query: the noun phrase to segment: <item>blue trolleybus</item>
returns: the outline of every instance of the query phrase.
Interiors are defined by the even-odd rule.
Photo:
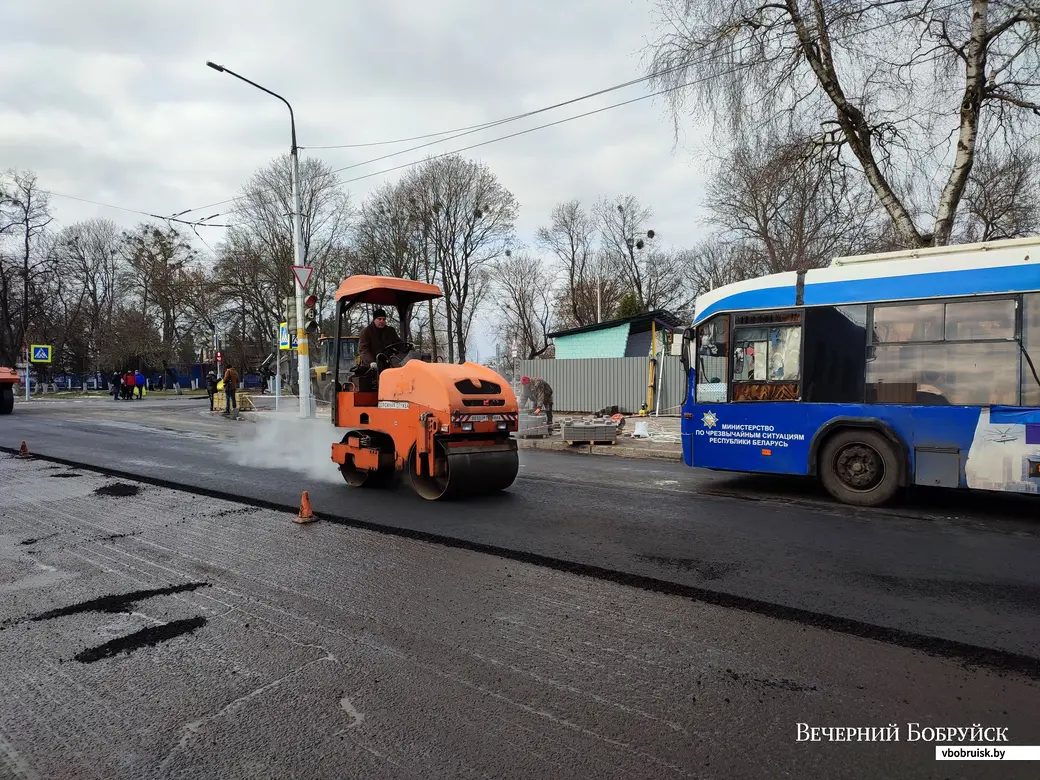
[[[720,287],[698,298],[693,325],[684,334],[682,360],[688,376],[682,423],[683,460],[690,466],[720,470],[816,476],[838,501],[872,507],[889,501],[903,486],[916,485],[1039,493],[1040,474],[1040,237],[841,258],[822,269],[777,274]]]

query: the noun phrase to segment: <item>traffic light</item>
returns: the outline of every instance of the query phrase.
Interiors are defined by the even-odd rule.
[[[312,294],[306,297],[304,301],[303,324],[304,330],[309,333],[314,333],[318,330],[317,315],[317,297]]]
[[[290,335],[295,334],[297,327],[296,305],[295,296],[290,296],[284,299],[285,314],[288,325],[288,330]]]

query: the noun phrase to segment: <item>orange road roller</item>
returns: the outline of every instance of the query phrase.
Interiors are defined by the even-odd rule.
[[[332,407],[332,424],[345,430],[341,441],[332,445],[332,457],[348,485],[358,488],[388,486],[399,473],[407,473],[414,490],[426,500],[456,499],[499,492],[513,485],[519,470],[517,441],[510,435],[518,428],[518,404],[513,390],[499,374],[484,366],[468,362],[461,364],[431,362],[430,356],[419,354],[409,340],[408,330],[414,305],[443,296],[437,285],[390,277],[355,275],[344,280],[336,292],[336,344],[348,338],[347,312],[360,303],[395,309],[401,329],[398,343],[384,347],[374,363],[347,359],[342,348],[334,351],[335,398]]]
[[[0,367],[0,414],[12,414],[14,406],[14,387],[20,380],[18,375],[15,370],[4,367]]]

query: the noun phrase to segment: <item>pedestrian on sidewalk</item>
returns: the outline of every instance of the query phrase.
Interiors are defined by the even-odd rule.
[[[237,405],[236,392],[238,384],[238,375],[233,366],[229,364],[223,376],[224,391],[226,399],[226,407],[225,414],[229,414],[233,405],[237,413]]]
[[[211,370],[207,375],[207,390],[209,401],[209,407],[211,412],[214,411],[214,397],[217,391],[218,381],[215,372]]]
[[[145,377],[139,369],[135,374],[135,383],[137,390],[139,399],[143,399],[145,387]]]
[[[120,400],[120,396],[122,391],[122,377],[118,372],[114,372],[111,378],[111,387],[113,399],[117,401]]]

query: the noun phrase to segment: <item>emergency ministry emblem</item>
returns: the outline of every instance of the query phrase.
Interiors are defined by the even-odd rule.
[[[705,413],[702,418],[703,425],[708,428],[714,428],[718,422],[718,418],[714,413],[709,411]]]

